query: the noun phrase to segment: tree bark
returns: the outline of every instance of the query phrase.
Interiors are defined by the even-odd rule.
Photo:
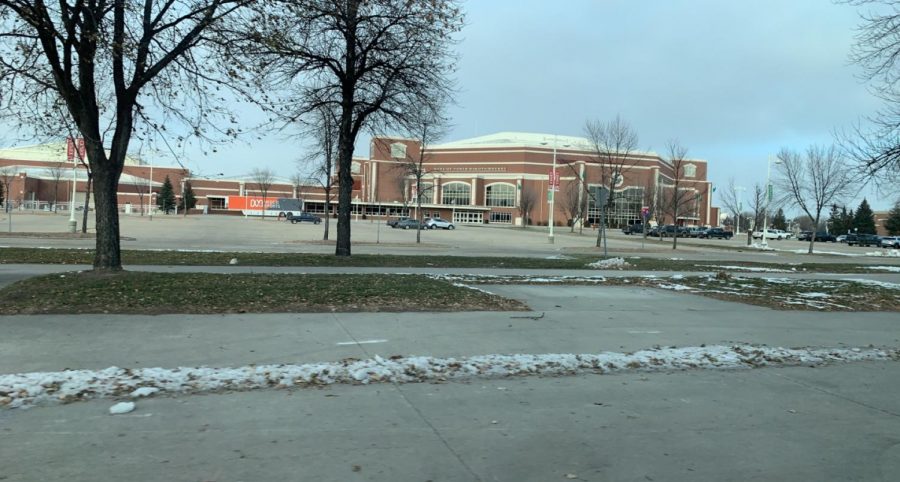
[[[351,173],[352,153],[352,142],[350,130],[350,121],[349,117],[342,124],[341,133],[339,139],[339,152],[338,156],[340,165],[338,175],[339,180],[338,193],[338,214],[337,237],[335,256],[351,256],[351,209],[353,181]],[[343,130],[346,123],[346,132]]]
[[[82,233],[86,233],[87,231],[86,227],[88,218],[90,199],[92,188],[93,174],[89,170],[87,173],[87,181],[85,195],[85,200],[83,213],[82,226]]]
[[[329,240],[329,229],[331,214],[331,193],[332,189],[329,185],[329,187],[325,189],[325,212],[324,229],[323,240]],[[330,183],[330,179],[325,182]],[[330,176],[330,172],[328,175]]]
[[[95,168],[93,176],[95,187],[96,241],[96,249],[93,267],[95,271],[122,271],[119,238],[119,224],[117,208],[117,190],[121,169],[106,162],[107,165],[100,169]]]

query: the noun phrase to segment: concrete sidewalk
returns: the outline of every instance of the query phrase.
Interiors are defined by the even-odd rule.
[[[498,353],[595,353],[603,351],[632,351],[655,346],[748,343],[778,346],[833,346],[900,345],[896,313],[859,313],[782,311],[649,288],[575,286],[518,286],[485,286],[491,292],[528,303],[534,312],[416,313],[333,313],[139,316],[105,315],[36,315],[4,317],[0,349],[0,373],[55,371],[67,368],[99,369],[115,365],[122,367],[234,366],[269,363],[302,363],[340,360],[348,357],[367,358],[373,355],[428,355],[444,357]]]
[[[336,386],[324,389],[280,390],[140,400],[136,412],[120,416],[108,416],[109,400],[33,409],[0,411],[0,479],[7,481],[185,481],[246,482],[302,480],[343,481],[649,481],[894,481],[900,467],[900,363],[862,363],[811,369],[805,367],[728,372],[682,372],[663,374],[506,379],[442,384]]]

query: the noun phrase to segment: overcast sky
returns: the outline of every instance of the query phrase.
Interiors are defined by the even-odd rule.
[[[781,147],[804,148],[811,143],[829,143],[833,129],[848,126],[880,105],[856,76],[860,70],[847,61],[859,17],[857,8],[824,0],[467,0],[467,25],[460,36],[457,104],[449,110],[454,125],[445,142],[504,131],[520,131],[582,136],[585,119],[609,120],[619,114],[636,128],[642,149],[663,152],[667,139],[678,138],[692,156],[708,160],[711,180],[721,188],[733,177],[743,186],[765,182],[766,159]],[[226,147],[214,156],[188,155],[185,165],[200,174],[242,175],[255,166],[268,166],[286,178],[295,171],[295,160],[303,154],[296,141],[274,136]],[[886,209],[893,200],[866,193],[875,208]],[[368,136],[357,141],[357,155],[368,156]]]

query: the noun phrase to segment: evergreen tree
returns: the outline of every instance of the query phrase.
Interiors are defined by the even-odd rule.
[[[772,221],[772,229],[787,230],[787,222],[782,208],[779,208],[774,217]]]
[[[848,234],[852,231],[853,217],[853,210],[847,211],[846,206],[843,206],[840,215],[840,226],[841,230],[839,234]]]
[[[173,187],[169,176],[166,177],[157,198],[157,205],[166,215],[175,208],[176,202]]]
[[[182,193],[182,197],[179,203],[179,207],[186,215],[189,209],[192,209],[196,207],[196,197],[190,182],[185,182],[184,192]]]
[[[833,204],[831,208],[828,220],[828,224],[830,227],[830,232],[833,234],[844,234],[847,230],[845,221],[846,215],[846,207],[839,211],[837,204]]]
[[[876,234],[874,214],[865,198],[864,198],[857,209],[853,221],[853,229],[862,234]]]
[[[884,225],[889,235],[900,235],[900,201],[898,201],[889,212],[887,219],[885,221]]]

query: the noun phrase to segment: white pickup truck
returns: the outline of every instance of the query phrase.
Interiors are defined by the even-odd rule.
[[[787,232],[782,230],[774,229],[770,229],[765,231],[765,237],[768,241],[768,239],[780,240],[789,239],[793,236],[792,233]],[[762,239],[763,235],[763,231],[754,231],[751,236],[755,239]]]

